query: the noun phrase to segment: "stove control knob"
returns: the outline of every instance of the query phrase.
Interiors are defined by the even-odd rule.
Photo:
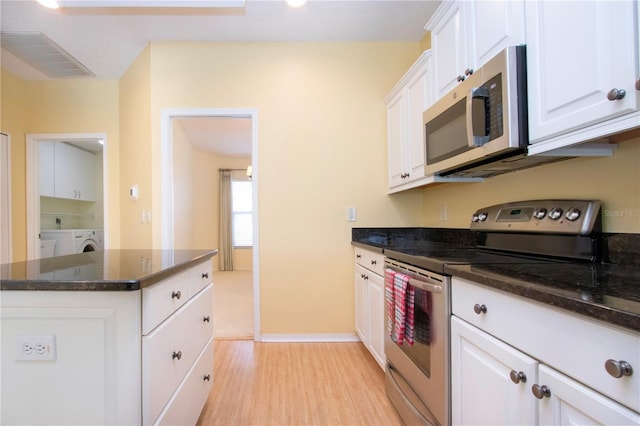
[[[488,215],[486,212],[483,212],[478,214],[478,220],[481,222],[485,221],[487,219]]]
[[[545,208],[536,208],[533,213],[534,218],[538,219],[539,220],[543,219],[547,214],[547,209]]]
[[[477,223],[479,221],[479,217],[478,214],[473,214],[472,217],[472,221],[473,223]]]
[[[561,208],[554,208],[550,210],[548,215],[551,220],[557,220],[561,218],[563,212]]]
[[[572,222],[577,220],[581,215],[581,211],[577,208],[576,207],[572,207],[566,212],[565,217],[567,220],[572,221]]]

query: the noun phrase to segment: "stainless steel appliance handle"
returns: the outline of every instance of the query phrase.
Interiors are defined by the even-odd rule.
[[[417,288],[421,289],[428,292],[435,293],[442,293],[443,289],[442,286],[440,286],[428,283],[414,279],[410,278],[412,279],[409,279],[409,284],[414,287]]]
[[[444,288],[440,285],[431,283],[425,281],[410,277],[409,282],[410,285],[428,292],[435,293],[442,293]],[[387,261],[384,266],[396,272],[405,274],[410,273],[416,271],[408,271],[401,267],[399,267],[394,265],[398,265],[403,266],[399,262],[395,262],[395,260],[393,265]]]
[[[486,103],[489,98],[489,90],[484,87],[472,87],[467,98],[466,122],[467,126],[467,138],[468,146],[472,147],[472,148],[481,146],[489,142],[489,135],[487,134],[486,123],[487,110]],[[474,105],[474,101],[479,99],[481,100],[482,110],[479,114],[482,120],[479,123],[474,121],[475,109],[480,107],[478,103]],[[476,127],[485,125],[485,129],[481,132]]]

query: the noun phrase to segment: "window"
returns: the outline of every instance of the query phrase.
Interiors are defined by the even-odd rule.
[[[232,180],[232,185],[231,189],[232,195],[232,213],[233,243],[234,247],[252,247],[253,226],[252,215],[252,182],[244,180]]]

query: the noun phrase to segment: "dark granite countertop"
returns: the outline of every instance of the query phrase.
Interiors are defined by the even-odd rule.
[[[206,250],[170,250],[124,249],[99,251],[4,264],[0,265],[0,290],[59,291],[127,291],[138,290],[216,255],[218,249]]]
[[[593,265],[557,263],[539,264],[515,264],[475,265],[447,265],[444,269],[448,275],[467,279],[476,283],[569,311],[608,323],[640,332],[640,269],[626,266],[601,264]]]
[[[591,318],[640,332],[640,234],[603,234],[604,251],[603,256],[605,262],[593,264],[543,261],[535,262],[521,261],[491,263],[484,259],[473,265],[465,257],[476,260],[468,251],[474,244],[474,235],[470,230],[438,228],[354,228],[352,232],[352,245],[363,247],[370,246],[385,253],[398,252],[417,257],[424,253],[435,252],[439,254],[422,265],[438,264],[437,272],[459,277]]]

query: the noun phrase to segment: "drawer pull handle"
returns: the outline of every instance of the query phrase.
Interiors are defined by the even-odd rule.
[[[482,304],[483,305],[477,304],[475,304],[473,310],[474,308],[474,312],[479,315],[485,313],[487,313],[487,309],[486,305]]]
[[[204,375],[203,380],[206,381],[210,381],[211,379],[210,375],[209,374],[205,374],[207,375]]]
[[[177,352],[174,351],[172,355],[172,359],[176,359],[180,360],[182,356],[182,355],[181,351],[177,351]]]
[[[209,274],[207,272],[203,272],[205,273],[202,273],[202,277],[203,279],[207,279],[209,278]]]
[[[522,383],[526,383],[527,378],[525,373],[521,371],[519,372],[514,371],[516,370],[512,370],[510,373],[510,377],[511,381],[515,384],[522,382]]]
[[[627,362],[622,360],[621,361],[617,361],[610,359],[605,362],[605,368],[608,374],[615,378],[620,378],[624,376],[631,376],[633,373],[633,369],[631,365]]]
[[[532,392],[537,399],[542,399],[546,397],[550,397],[551,396],[551,392],[549,387],[545,385],[539,386],[541,385],[535,384],[532,387]]]
[[[171,297],[173,299],[180,299],[181,297],[181,291],[177,290],[179,291],[173,291]]]
[[[203,318],[203,322],[210,322],[210,316],[206,316]]]

